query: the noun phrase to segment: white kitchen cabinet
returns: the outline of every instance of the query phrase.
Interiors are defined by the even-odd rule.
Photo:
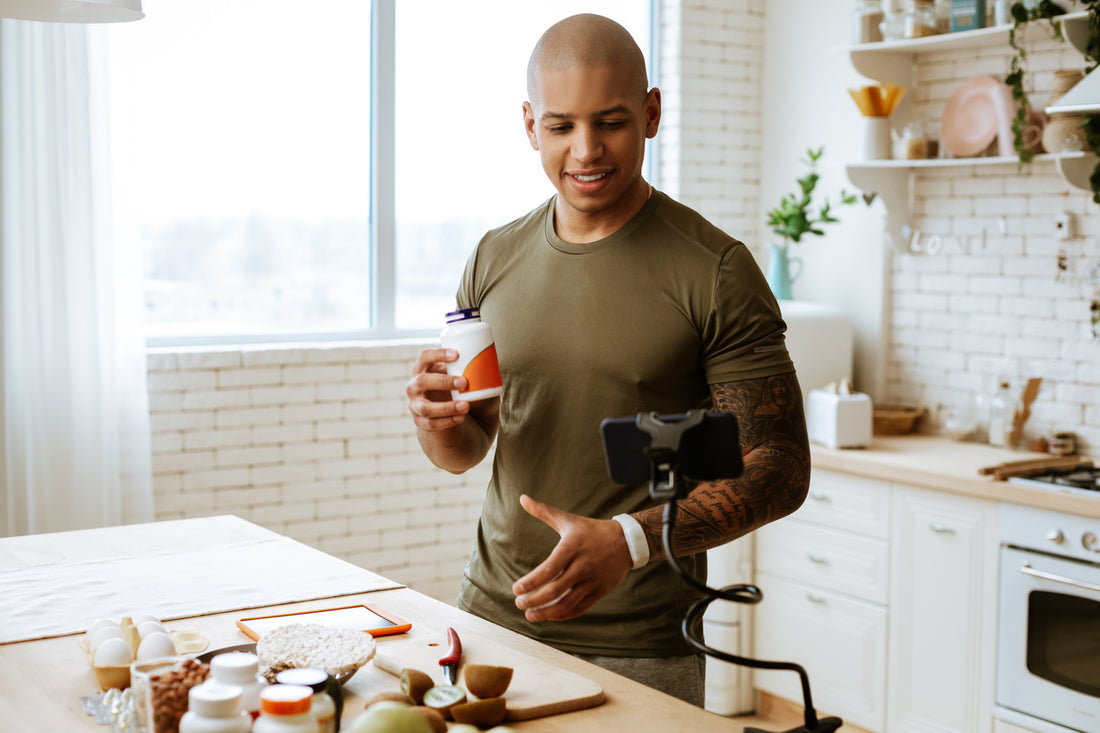
[[[887,711],[887,729],[892,733],[991,733],[993,722],[997,561],[996,503],[990,501],[895,485],[893,496],[892,546]]]
[[[764,593],[764,601],[754,609],[754,658],[795,662],[807,669],[814,705],[821,715],[839,715],[849,724],[871,731],[884,731],[885,721],[887,647],[886,643],[889,554],[889,483],[814,469],[808,499],[797,512],[754,533],[756,545],[756,581]],[[800,704],[802,696],[799,678],[795,672],[755,670],[755,688]]]
[[[1006,58],[1013,52],[1008,41],[1011,24],[994,27],[904,40],[854,45],[849,48],[849,57],[854,68],[861,74],[875,81],[898,84],[912,90],[915,66],[921,53],[956,49],[988,50],[992,48],[1003,48]],[[862,190],[876,193],[883,201],[887,211],[886,229],[894,246],[905,251],[911,234],[910,209],[913,175],[921,169],[967,166],[1016,166],[1019,160],[1014,156],[947,159],[909,160],[882,160],[855,162],[846,165],[848,178]],[[1099,161],[1090,151],[1035,155],[1032,163],[1038,165],[1054,165],[1064,180],[1074,188],[1091,191],[1089,177]],[[1083,52],[1087,36],[1088,11],[1080,11],[1061,16],[1065,37],[1074,47]],[[891,117],[894,128],[901,129],[912,116],[912,102],[914,95],[910,93],[905,96]]]

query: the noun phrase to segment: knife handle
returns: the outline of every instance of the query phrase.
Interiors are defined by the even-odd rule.
[[[446,631],[448,646],[448,654],[439,660],[439,664],[457,664],[461,661],[462,647],[459,637],[453,628],[448,627]]]

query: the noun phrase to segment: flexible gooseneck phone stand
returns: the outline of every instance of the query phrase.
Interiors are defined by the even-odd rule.
[[[758,604],[763,598],[762,590],[752,584],[736,584],[717,589],[711,588],[694,578],[682,565],[674,550],[673,535],[678,509],[677,500],[685,498],[689,492],[683,481],[687,477],[695,481],[738,477],[743,468],[735,439],[733,443],[735,456],[727,456],[723,467],[720,461],[702,461],[699,466],[684,466],[681,474],[681,451],[683,439],[691,437],[689,431],[703,426],[705,420],[728,421],[724,426],[736,439],[736,423],[732,415],[693,410],[686,415],[663,419],[654,413],[640,414],[635,419],[636,428],[651,437],[650,444],[642,448],[650,463],[650,494],[654,499],[666,502],[663,519],[662,544],[667,563],[691,586],[704,595],[689,608],[682,623],[681,632],[688,644],[703,654],[731,663],[754,668],[795,671],[800,676],[804,707],[804,725],[783,733],[830,733],[841,727],[843,721],[838,717],[818,718],[813,706],[808,676],[804,668],[796,663],[758,660],[730,654],[708,646],[693,633],[711,602],[718,599],[739,603]],[[769,733],[757,728],[746,728],[744,733]],[[605,431],[605,444],[609,438]]]

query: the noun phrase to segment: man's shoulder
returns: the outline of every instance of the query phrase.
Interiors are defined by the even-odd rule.
[[[553,199],[548,199],[525,214],[503,225],[490,230],[484,235],[481,244],[483,246],[497,242],[513,242],[518,238],[525,238],[541,232],[547,213],[547,209],[552,203]]]
[[[744,247],[742,242],[712,222],[705,216],[693,208],[663,193],[659,193],[660,199],[654,213],[656,221],[663,230],[662,236],[667,238],[670,234],[684,243],[707,251],[718,257],[724,256],[731,248]]]

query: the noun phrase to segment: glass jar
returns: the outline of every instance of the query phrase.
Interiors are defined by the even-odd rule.
[[[907,0],[905,7],[903,33],[906,38],[915,38],[934,35],[938,34],[934,0]]]
[[[882,4],[879,0],[858,0],[853,13],[852,44],[859,44],[883,41],[882,26],[885,16]]]

